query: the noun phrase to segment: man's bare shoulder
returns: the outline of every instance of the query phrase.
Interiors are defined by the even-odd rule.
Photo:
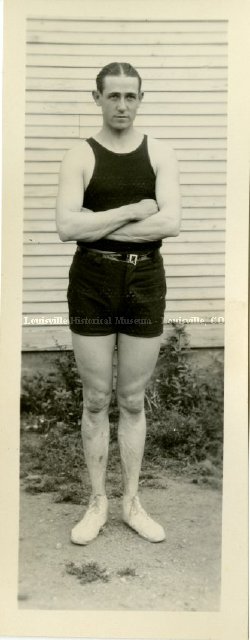
[[[173,148],[169,142],[165,140],[161,140],[153,138],[148,136],[148,146],[149,154],[153,156],[157,163],[162,161],[169,162],[176,160],[176,154]]]
[[[69,169],[72,168],[76,168],[83,171],[88,169],[89,165],[92,161],[93,155],[92,149],[86,140],[79,140],[73,147],[66,151],[62,161],[62,166]]]

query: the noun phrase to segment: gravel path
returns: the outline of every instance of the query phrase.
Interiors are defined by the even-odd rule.
[[[81,547],[70,544],[70,529],[83,514],[83,507],[69,503],[55,504],[51,494],[32,495],[21,491],[21,502],[19,572],[19,607],[23,609],[78,609],[194,611],[215,611],[220,609],[221,504],[221,495],[219,491],[174,478],[167,478],[165,489],[143,488],[141,492],[141,502],[148,512],[164,526],[168,538],[161,544],[152,544],[142,539],[121,522],[120,499],[111,498],[109,522],[97,539],[88,546]],[[101,577],[96,581],[88,582],[89,574],[82,585],[76,575],[69,575],[66,568],[69,562],[79,567],[94,562]]]

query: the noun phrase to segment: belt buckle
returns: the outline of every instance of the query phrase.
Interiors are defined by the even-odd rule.
[[[138,256],[137,254],[128,254],[127,258],[127,262],[131,263],[131,264],[135,265],[137,264]]]

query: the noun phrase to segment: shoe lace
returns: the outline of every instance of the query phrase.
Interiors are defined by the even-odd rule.
[[[133,501],[133,505],[135,506],[136,510],[136,512],[143,516],[147,521],[152,521],[152,519],[147,513],[142,506],[140,502],[138,497],[136,496]]]
[[[94,513],[97,514],[99,510],[102,510],[103,506],[100,499],[100,496],[94,496],[91,498],[90,499],[88,508],[85,515]]]

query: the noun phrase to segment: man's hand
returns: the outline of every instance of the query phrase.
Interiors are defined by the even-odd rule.
[[[127,206],[131,209],[132,215],[132,220],[134,219],[136,221],[143,220],[149,217],[154,214],[158,212],[158,206],[155,200],[151,199],[144,199],[139,202],[134,204],[128,205]]]

